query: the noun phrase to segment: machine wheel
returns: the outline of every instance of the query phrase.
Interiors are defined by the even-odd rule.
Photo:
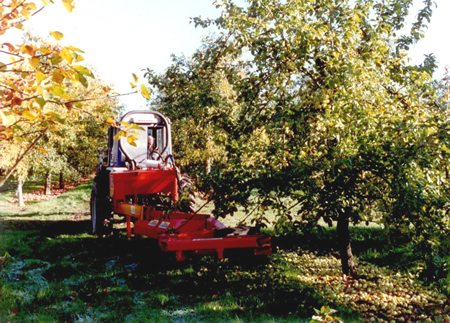
[[[107,191],[109,190],[108,185],[108,181],[107,173],[105,174],[100,173],[95,177],[90,200],[91,220],[91,231],[93,234],[100,235],[106,233],[109,226],[108,225],[112,216],[112,208],[108,198]]]
[[[179,183],[180,191],[180,198],[179,207],[180,211],[185,212],[194,213],[196,209],[196,204],[195,195],[191,188],[193,184],[191,179],[186,175],[181,175]]]

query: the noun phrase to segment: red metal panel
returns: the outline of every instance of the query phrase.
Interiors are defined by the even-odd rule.
[[[233,249],[244,248],[252,250],[253,248],[253,255],[272,255],[271,240],[270,236],[259,234],[258,235],[238,236],[231,236],[220,238],[192,238],[187,237],[183,239],[179,235],[176,237],[160,238],[160,246],[163,251],[169,251],[176,252],[176,256],[177,260],[182,261],[186,259],[186,253],[203,254],[212,254],[216,253],[219,259],[223,258],[225,249]]]
[[[140,170],[119,172],[110,174],[110,182],[111,192],[113,195],[114,206],[117,207],[117,202],[119,201],[128,202],[125,197],[131,195],[137,198],[137,195],[144,195],[160,193],[171,195],[174,200],[178,200],[178,192],[177,175],[175,169],[164,170],[154,169],[150,170]]]
[[[154,238],[158,238],[166,235],[167,232],[170,232],[170,236],[173,236],[190,239],[197,238],[212,238],[214,234],[214,227],[210,227],[208,221],[208,215],[201,214],[193,215],[190,218],[185,216],[192,214],[187,213],[182,217],[183,213],[176,213],[149,220],[138,220],[134,225],[133,233]]]
[[[270,239],[266,239],[266,235],[249,235],[247,236],[232,236],[220,238],[211,238],[189,239],[167,238],[160,239],[165,251],[191,250],[210,249],[218,249],[241,248],[258,248],[270,246]]]

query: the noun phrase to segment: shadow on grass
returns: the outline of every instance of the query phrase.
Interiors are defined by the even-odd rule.
[[[0,315],[0,319],[26,321],[32,317],[41,320],[68,320],[121,321],[127,319],[133,321],[180,321],[193,322],[201,320],[216,321],[242,320],[248,321],[298,320],[311,317],[314,308],[319,308],[326,302],[310,287],[299,284],[297,279],[291,279],[285,275],[282,265],[270,258],[266,261],[218,260],[211,256],[178,263],[173,254],[161,252],[155,240],[137,236],[129,239],[123,229],[117,229],[110,236],[98,237],[88,234],[90,221],[35,221],[11,220],[0,222],[4,230],[0,233],[2,253],[9,252],[10,260],[5,263],[2,278],[5,296],[0,303],[0,310],[6,311],[6,315]]]

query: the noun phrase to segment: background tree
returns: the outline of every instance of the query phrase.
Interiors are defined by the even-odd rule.
[[[448,111],[432,84],[433,56],[421,66],[409,66],[405,50],[423,36],[424,22],[430,19],[432,1],[426,1],[410,34],[401,38],[395,36],[404,25],[411,3],[399,0],[387,3],[375,0],[347,1],[328,0],[279,2],[262,0],[250,1],[247,8],[238,7],[233,1],[222,1],[222,16],[215,21],[195,19],[195,23],[202,26],[213,24],[222,29],[222,34],[193,57],[194,63],[179,69],[176,64],[159,78],[149,77],[150,83],[159,89],[166,106],[171,106],[178,116],[190,115],[201,124],[212,124],[216,144],[223,145],[224,153],[218,158],[209,174],[202,174],[201,181],[213,189],[212,197],[219,215],[232,213],[236,206],[256,202],[261,216],[268,205],[278,210],[276,228],[295,221],[311,226],[321,219],[330,224],[337,222],[338,241],[344,274],[357,275],[350,245],[349,224],[375,220],[396,231],[413,226],[412,234],[425,258],[443,254],[448,245],[440,232],[448,232],[448,181],[444,178],[448,160]],[[218,113],[209,114],[210,101],[205,100],[207,87],[213,88],[215,75],[223,75],[231,89],[235,104],[232,114],[213,96]]]
[[[184,57],[172,57],[173,65],[168,68],[164,76],[158,75],[148,68],[145,76],[153,86],[158,88],[157,96],[150,102],[152,108],[157,109],[170,118],[173,123],[173,131],[177,134],[174,138],[174,150],[177,155],[177,161],[184,169],[192,174],[199,173],[209,173],[213,164],[224,155],[224,133],[220,127],[216,127],[216,123],[224,123],[233,118],[237,106],[236,95],[222,70],[218,69],[210,74],[211,71],[203,67],[202,55],[207,45],[191,59]],[[205,112],[209,117],[204,118]]]

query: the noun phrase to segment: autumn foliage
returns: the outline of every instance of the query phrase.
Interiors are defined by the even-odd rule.
[[[84,130],[90,119],[101,127],[90,133],[95,137],[106,123],[107,116],[113,115],[116,94],[111,93],[111,88],[104,82],[95,79],[92,70],[83,64],[83,50],[73,46],[62,46],[58,41],[64,37],[63,33],[58,31],[49,31],[50,40],[26,34],[21,44],[14,44],[10,42],[0,42],[0,149],[3,155],[0,166],[3,171],[2,185],[11,175],[24,179],[30,168],[29,163],[27,169],[20,165],[27,156],[40,154],[41,158],[34,156],[32,160],[44,160],[55,152],[48,140],[58,143],[58,152],[55,156],[63,156],[64,147],[73,147],[74,143],[62,143],[63,138],[68,138],[67,133],[74,134]],[[0,10],[1,24],[0,35],[6,34],[11,28],[22,29],[27,20],[42,10],[52,1],[46,0],[39,4],[31,1],[3,1]],[[74,8],[74,1],[63,0],[62,4],[70,13]],[[55,163],[46,163],[47,167],[55,167]]]

